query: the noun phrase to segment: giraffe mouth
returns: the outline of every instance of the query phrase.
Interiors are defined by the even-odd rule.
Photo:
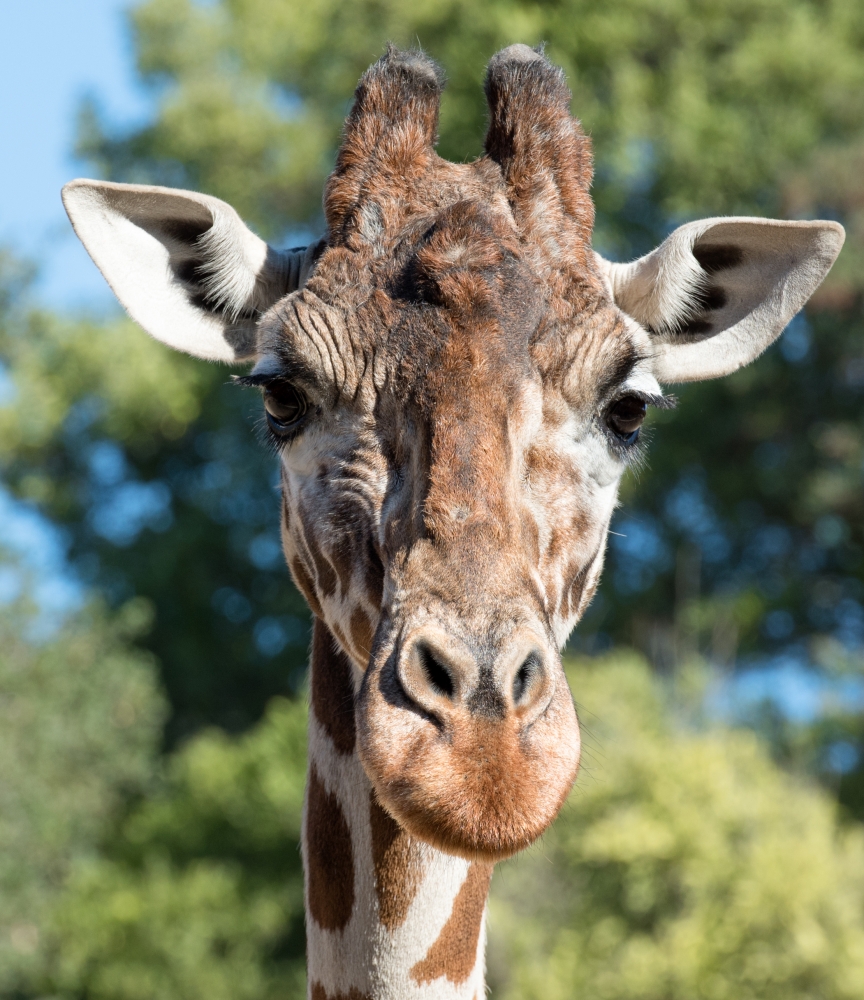
[[[382,663],[373,661],[365,676],[357,704],[358,750],[365,770],[383,806],[409,833],[441,850],[470,860],[495,861],[511,856],[534,842],[555,818],[575,780],[579,768],[580,746],[578,719],[560,664],[535,681],[534,697],[522,703],[510,696],[495,698],[487,686],[485,697],[477,696],[484,683],[458,685],[463,680],[452,667],[452,690],[434,667],[430,675],[439,689],[432,699],[423,687],[418,704],[416,686],[401,684],[398,657],[392,655]],[[520,693],[524,678],[512,686]]]

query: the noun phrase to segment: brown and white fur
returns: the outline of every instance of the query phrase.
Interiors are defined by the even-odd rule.
[[[314,614],[308,784],[304,831],[310,996],[315,1000],[477,998],[483,995],[484,907],[493,864],[532,843],[554,819],[578,772],[580,731],[558,653],[597,588],[620,476],[638,453],[638,426],[644,404],[667,405],[660,383],[719,376],[751,361],[771,343],[824,277],[843,243],[837,223],[723,218],[687,224],[650,255],[631,264],[609,264],[592,251],[591,147],[570,109],[565,77],[537,51],[516,44],[492,58],[485,83],[490,116],[484,157],[455,165],[434,153],[442,75],[425,55],[391,50],[361,78],[325,199],[327,235],[313,247],[280,252],[266,246],[218,199],[196,193],[81,180],[67,186],[63,197],[76,230],[130,314],[158,339],[204,358],[255,361],[243,383],[260,386],[282,469],[283,544],[289,565]]]

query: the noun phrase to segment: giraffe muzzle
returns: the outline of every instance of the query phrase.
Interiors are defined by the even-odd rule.
[[[522,850],[542,834],[557,814],[577,775],[580,750],[578,721],[558,654],[537,630],[521,626],[499,643],[471,643],[454,637],[438,625],[427,622],[415,629],[404,629],[400,641],[373,658],[363,680],[357,707],[360,758],[382,804],[408,832],[440,849],[473,860],[498,860]]]

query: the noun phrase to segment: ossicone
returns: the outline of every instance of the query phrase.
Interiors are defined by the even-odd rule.
[[[587,235],[593,222],[593,211],[586,197],[592,178],[592,157],[590,141],[570,112],[571,95],[563,71],[548,61],[541,48],[533,49],[523,44],[514,44],[498,52],[489,62],[485,82],[485,92],[489,108],[489,125],[485,141],[486,154],[499,164],[516,210],[530,213],[532,204],[553,194],[565,213],[576,220]]]
[[[346,122],[335,169],[325,192],[325,212],[331,236],[337,240],[348,235],[371,176],[384,191],[389,186],[401,186],[423,175],[435,157],[434,148],[437,142],[440,96],[444,86],[444,73],[434,61],[420,50],[403,51],[390,44],[385,54],[364,73],[357,86],[353,105]]]

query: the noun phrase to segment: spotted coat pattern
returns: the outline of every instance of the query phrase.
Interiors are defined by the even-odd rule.
[[[294,577],[316,616],[311,685],[310,768],[304,826],[310,995],[315,1000],[483,996],[484,909],[493,863],[532,842],[553,819],[576,776],[579,729],[558,652],[595,590],[626,451],[603,423],[605,407],[636,383],[661,391],[644,371],[648,335],[615,307],[592,251],[591,144],[569,111],[570,96],[561,73],[534,50],[517,45],[493,58],[485,83],[491,118],[484,157],[471,164],[449,164],[434,153],[441,80],[437,66],[420,54],[390,51],[361,78],[325,199],[328,237],[306,287],[278,303],[259,324],[256,379],[289,383],[309,404],[303,427],[282,446],[283,546]]]
[[[483,988],[483,910],[493,863],[533,842],[554,818],[579,768],[580,732],[558,652],[596,588],[620,475],[638,455],[639,426],[648,404],[667,405],[658,384],[724,376],[755,359],[777,337],[825,276],[844,242],[838,222],[718,218],[685,223],[651,253],[631,263],[611,263],[592,253],[591,148],[570,107],[563,75],[538,52],[517,44],[493,57],[485,79],[489,118],[484,155],[472,164],[448,164],[434,152],[442,75],[423,54],[390,51],[361,78],[325,199],[327,234],[308,248],[278,252],[261,241],[226,203],[196,192],[82,179],[66,185],[62,196],[76,231],[132,317],[159,340],[209,360],[256,362],[240,383],[262,387],[269,430],[282,455],[283,549],[316,618],[311,692],[309,776],[303,833],[311,995],[314,1000],[480,998]]]

